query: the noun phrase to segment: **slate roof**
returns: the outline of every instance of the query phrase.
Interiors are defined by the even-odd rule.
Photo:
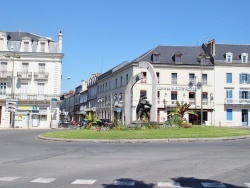
[[[173,64],[194,65],[198,64],[197,65],[201,64],[197,61],[196,57],[200,54],[203,53],[205,53],[201,46],[158,46],[150,50],[144,54],[140,56],[131,62],[147,61],[153,64],[154,64],[152,57],[152,55],[156,52],[158,52],[160,55],[160,63],[158,64]],[[177,63],[175,62],[173,56],[174,58],[175,54],[179,54],[181,53],[182,55],[181,57],[182,61],[181,63]],[[212,64],[209,60],[207,64],[208,65],[212,65]]]
[[[241,60],[240,56],[243,52],[244,53],[250,54],[250,45],[244,45],[228,44],[215,44],[215,58],[214,56],[215,61],[218,60],[225,60],[225,59],[224,55],[228,52],[234,53],[233,54],[233,60]]]
[[[23,37],[30,37],[32,40],[37,41],[38,41],[39,38],[47,38],[49,41],[53,41],[54,42],[52,39],[48,39],[47,37],[40,36],[32,33],[26,32],[5,32],[7,33],[7,37],[9,41],[21,41]]]

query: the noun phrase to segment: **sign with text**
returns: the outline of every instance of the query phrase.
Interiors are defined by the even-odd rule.
[[[6,99],[6,112],[17,112],[18,108],[18,99]]]

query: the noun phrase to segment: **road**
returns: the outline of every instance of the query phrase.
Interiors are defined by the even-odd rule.
[[[242,188],[250,187],[250,139],[241,139],[222,141],[199,141],[191,142],[183,141],[179,142],[125,143],[99,143],[71,142],[40,140],[36,137],[41,133],[54,130],[0,130],[0,187],[17,188],[76,188],[89,187],[93,188],[144,187],[148,188],[159,187],[191,187],[196,188],[211,187]]]

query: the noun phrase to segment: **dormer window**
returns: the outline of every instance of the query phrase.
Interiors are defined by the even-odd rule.
[[[231,52],[227,52],[229,53],[226,53],[226,62],[231,63],[232,63],[233,55]]]
[[[28,52],[29,50],[29,42],[24,42],[24,52]]]
[[[241,56],[242,63],[247,63],[248,59],[248,54],[246,53],[242,53]]]
[[[175,63],[181,63],[182,61],[182,53],[178,52],[174,55],[173,59]]]
[[[156,51],[155,51],[152,56],[153,63],[160,63],[160,53]]]
[[[45,42],[42,42],[40,43],[41,47],[41,52],[45,52]]]

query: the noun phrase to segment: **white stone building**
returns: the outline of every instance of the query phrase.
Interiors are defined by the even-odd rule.
[[[56,128],[59,120],[59,114],[58,103],[60,99],[61,85],[62,63],[63,54],[62,51],[62,40],[63,36],[61,32],[58,35],[58,41],[55,41],[48,37],[45,37],[26,32],[0,32],[0,112],[0,127],[39,128]],[[10,109],[12,105],[6,103],[6,99],[10,99],[10,101],[15,103],[14,110]]]
[[[157,46],[131,62],[125,62],[101,75],[98,79],[98,114],[99,118],[108,118],[110,119],[117,118],[124,122],[127,117],[125,117],[125,110],[127,110],[131,111],[131,119],[131,123],[137,120],[136,115],[136,108],[141,94],[146,95],[148,100],[152,103],[152,79],[148,70],[144,68],[139,68],[139,62],[146,61],[153,65],[157,80],[157,94],[157,117],[156,122],[161,123],[166,122],[168,113],[174,109],[176,105],[176,101],[185,102],[192,104],[191,109],[196,110],[199,115],[202,110],[203,114],[203,121],[210,124],[213,119],[213,101],[210,96],[212,96],[214,92],[214,69],[213,65],[207,57],[204,51],[201,47],[166,46]],[[131,98],[131,107],[125,109],[124,100],[126,86],[130,79],[139,73],[143,73],[143,79],[138,81],[134,86]],[[187,119],[194,124],[200,124],[200,116],[196,117],[186,116]],[[201,56],[201,60],[197,61],[196,57],[202,54],[205,54],[204,59]],[[204,83],[202,87],[200,87],[200,82]],[[201,96],[203,97],[201,101]]]

